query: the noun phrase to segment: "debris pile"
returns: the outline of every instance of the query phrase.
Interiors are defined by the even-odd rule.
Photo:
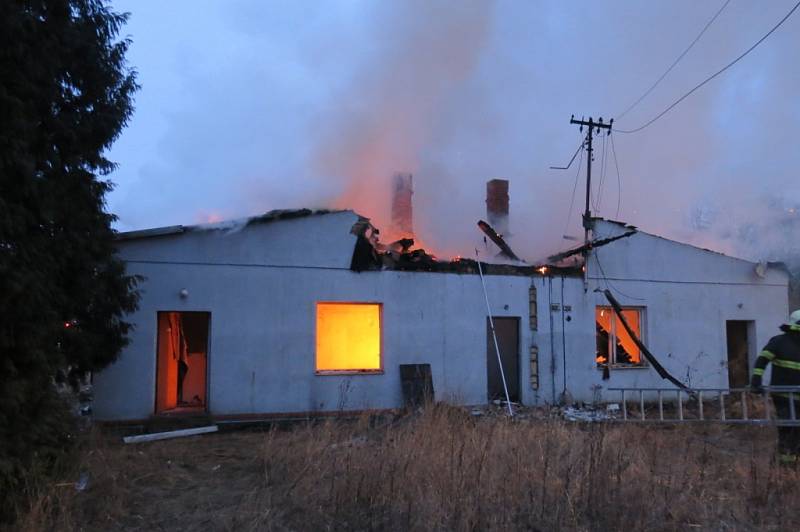
[[[562,414],[564,419],[570,421],[591,422],[615,420],[614,411],[611,409],[591,408],[579,408],[571,406],[563,409]]]
[[[546,420],[561,420],[577,422],[593,422],[612,421],[619,418],[619,405],[615,403],[604,405],[591,406],[578,404],[566,406],[551,405],[530,407],[513,403],[514,419],[535,421]],[[474,406],[470,410],[470,416],[477,418],[509,417],[504,401],[494,401],[487,405]]]
[[[415,248],[416,243],[413,238],[407,237],[385,244],[380,241],[381,231],[373,226],[368,218],[360,217],[351,229],[351,234],[356,235],[357,239],[351,263],[351,270],[359,272],[381,270],[420,271],[471,274],[479,274],[476,260],[459,257],[443,260],[422,248]],[[485,222],[481,222],[495,238],[491,239],[500,246],[501,252],[498,256],[501,261],[513,261],[509,263],[481,263],[485,275],[515,275],[530,276],[540,272],[536,267],[521,262],[500,237]]]

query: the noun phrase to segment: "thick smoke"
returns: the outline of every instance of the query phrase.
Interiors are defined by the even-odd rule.
[[[220,3],[193,9],[175,2],[167,11],[137,2],[118,2],[119,8],[131,10],[132,62],[139,69],[143,86],[134,120],[111,155],[121,164],[109,208],[120,215],[120,229],[234,218],[282,207],[349,207],[373,218],[379,227],[388,223],[391,176],[398,171],[413,172],[415,227],[423,244],[444,255],[470,255],[483,243],[475,222],[485,216],[485,181],[497,177],[511,180],[511,247],[530,260],[573,244],[562,235],[581,236],[585,158],[570,214],[577,161],[569,171],[548,170],[567,161],[579,143],[580,133],[568,123],[570,115],[614,117],[641,95],[696,35],[721,4],[684,0],[673,2],[498,2],[429,1],[271,4],[259,2]],[[619,180],[610,141],[595,143],[593,213],[630,222],[648,231],[755,260],[794,260],[800,253],[798,225],[800,155],[792,131],[799,118],[800,64],[797,60],[800,15],[796,15],[749,56],[639,134],[614,134]],[[648,98],[616,124],[623,129],[637,127],[752,44],[790,9],[792,1],[758,4],[732,2],[694,48]]]
[[[337,184],[338,194],[332,201],[336,207],[354,209],[370,217],[375,225],[385,228],[389,227],[391,179],[397,170],[414,173],[418,192],[415,199],[426,196],[427,182],[438,178],[423,171],[439,146],[436,137],[438,130],[449,128],[447,110],[452,107],[453,99],[474,76],[492,24],[493,6],[491,2],[466,3],[456,10],[450,2],[420,1],[375,4],[366,17],[372,30],[369,41],[375,46],[358,67],[347,84],[331,97],[336,103],[320,116],[322,125],[312,161],[315,175]],[[432,205],[430,210],[416,208],[417,222],[439,218],[438,210]]]

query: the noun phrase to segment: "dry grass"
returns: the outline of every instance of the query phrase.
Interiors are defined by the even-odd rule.
[[[90,489],[78,493],[70,484],[58,483],[41,488],[19,526],[28,530],[263,530],[280,529],[324,530],[345,529],[440,530],[526,529],[533,530],[730,530],[800,530],[799,472],[773,464],[774,428],[706,426],[654,426],[579,424],[551,421],[512,421],[502,418],[473,418],[462,410],[440,405],[415,418],[406,418],[384,426],[372,427],[367,417],[357,422],[329,422],[280,430],[220,434],[126,446],[96,433],[87,444],[79,468],[90,473]]]

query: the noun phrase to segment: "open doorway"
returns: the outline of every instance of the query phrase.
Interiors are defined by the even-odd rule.
[[[734,320],[727,320],[726,325],[727,351],[727,360],[729,387],[734,388],[746,387],[749,382],[749,364],[752,347],[751,346],[753,337],[754,321]]]
[[[156,414],[205,412],[207,403],[207,370],[208,344],[210,313],[204,312],[158,312],[157,378],[156,383]]]
[[[514,402],[520,401],[519,333],[519,317],[494,317],[493,321],[507,386],[510,400]],[[487,319],[487,373],[488,395],[489,402],[497,399],[505,400],[505,393],[497,355],[488,318]]]

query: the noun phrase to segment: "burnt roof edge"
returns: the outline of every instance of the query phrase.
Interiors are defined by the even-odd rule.
[[[315,210],[305,208],[303,209],[277,209],[255,216],[212,223],[188,225],[176,225],[129,231],[116,233],[115,240],[121,241],[160,237],[198,231],[227,231],[252,225],[312,216],[350,212],[354,211],[346,210],[319,209]]]

